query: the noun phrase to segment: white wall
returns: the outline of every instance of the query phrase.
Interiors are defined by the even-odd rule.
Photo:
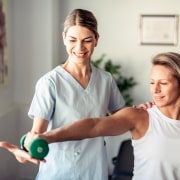
[[[85,8],[93,11],[97,18],[99,23],[99,27],[100,39],[93,58],[99,57],[102,53],[106,53],[108,57],[112,59],[115,63],[119,63],[122,67],[123,75],[133,76],[139,84],[133,89],[132,94],[135,104],[151,100],[149,93],[148,76],[150,65],[150,58],[157,53],[165,51],[173,51],[178,52],[180,45],[174,46],[142,46],[138,44],[138,32],[139,14],[179,14],[180,0],[135,0],[137,1],[129,0],[93,0],[89,1],[79,0],[74,1],[70,0],[8,0],[9,4],[9,22],[8,20],[9,30],[10,71],[9,85],[5,88],[0,90],[0,113],[7,114],[0,117],[0,127],[4,129],[8,129],[8,124],[12,125],[17,123],[18,127],[11,125],[11,132],[7,131],[3,131],[4,136],[0,136],[1,140],[5,137],[11,140],[12,134],[15,142],[25,132],[31,127],[31,122],[26,116],[34,91],[34,87],[37,80],[40,76],[51,69],[59,63],[65,60],[66,54],[61,37],[62,24],[67,13],[74,8]],[[121,141],[130,135],[126,135],[114,137],[108,137],[107,142],[109,158],[109,172],[111,173],[113,168],[111,160],[117,153]],[[25,174],[30,178],[36,173],[37,169],[27,166],[20,166],[19,173],[22,178]],[[11,112],[6,110],[15,105],[19,111],[11,111],[15,113],[13,118]],[[180,44],[180,35],[177,40]],[[6,118],[10,121],[5,122]],[[7,158],[10,158],[7,152]],[[5,162],[0,161],[0,164]],[[13,162],[14,167],[15,160]]]
[[[11,0],[12,12],[13,31],[12,34],[13,41],[12,42],[12,52],[14,72],[13,73],[14,83],[15,81],[14,88],[13,97],[15,102],[21,103],[25,103],[29,102],[32,97],[34,90],[34,86],[38,78],[43,74],[48,71],[52,68],[52,27],[52,2],[49,0],[14,0],[16,1]]]

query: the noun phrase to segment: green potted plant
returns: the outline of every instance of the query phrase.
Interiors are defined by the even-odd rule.
[[[110,59],[105,59],[106,55],[107,54],[103,54],[97,59],[92,61],[92,63],[95,67],[104,69],[106,71],[110,73],[111,73],[115,80],[119,89],[125,100],[125,106],[132,106],[133,104],[133,99],[130,93],[129,92],[130,89],[134,87],[137,83],[134,79],[133,77],[126,77],[121,74],[121,66],[119,65],[113,64],[112,60]]]

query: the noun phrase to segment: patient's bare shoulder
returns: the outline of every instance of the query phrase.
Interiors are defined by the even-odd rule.
[[[126,109],[126,113],[134,124],[134,128],[131,129],[132,136],[134,139],[138,139],[144,136],[149,126],[149,116],[147,110],[140,108],[135,108],[132,107],[128,108],[124,108]]]

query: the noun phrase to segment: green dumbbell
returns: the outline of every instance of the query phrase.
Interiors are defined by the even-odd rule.
[[[47,141],[41,138],[37,138],[33,140],[32,140],[29,145],[29,154],[34,158],[42,160],[47,155],[49,151],[49,147]],[[27,151],[25,147],[24,148],[24,143],[26,138],[26,134],[22,136],[20,140],[20,145],[22,150],[23,149]]]

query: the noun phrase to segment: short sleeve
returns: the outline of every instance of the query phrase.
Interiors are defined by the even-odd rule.
[[[115,81],[112,76],[111,90],[109,104],[108,108],[110,113],[111,112],[112,112],[122,108],[125,104],[125,101],[123,97],[120,92],[120,90],[119,90]]]
[[[52,80],[48,78],[44,77],[42,77],[37,83],[36,85],[34,97],[33,97],[31,105],[29,110],[28,115],[31,119],[34,119],[34,117],[39,117],[47,120],[51,120],[53,115],[55,104],[55,86]]]

